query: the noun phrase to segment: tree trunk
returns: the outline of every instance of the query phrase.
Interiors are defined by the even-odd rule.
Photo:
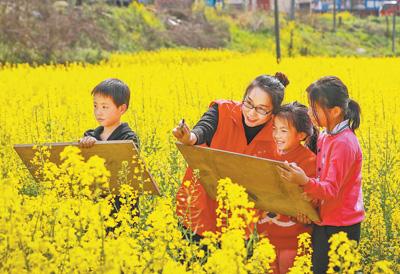
[[[279,17],[279,13],[278,0],[274,0],[274,7],[275,25],[275,31],[276,49],[276,55],[277,63],[279,63],[281,59],[280,40],[280,36]]]
[[[388,39],[390,36],[390,27],[389,16],[385,16],[386,27],[386,31],[385,35]]]
[[[336,0],[333,0],[333,32],[336,32]]]
[[[394,12],[393,15],[393,19],[392,36],[392,51],[394,55],[396,52],[396,43],[395,45],[396,41],[396,12]]]
[[[290,16],[290,20],[293,20],[291,21],[295,20],[295,0],[291,0]]]

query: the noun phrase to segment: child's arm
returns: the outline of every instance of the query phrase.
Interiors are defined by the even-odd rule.
[[[304,191],[312,198],[320,199],[323,200],[336,198],[349,170],[356,160],[355,154],[347,143],[343,142],[335,144],[335,148],[331,151],[329,159],[326,159],[328,166],[327,174],[323,181],[320,181],[314,178],[308,178],[302,169],[294,165],[287,163],[285,164],[285,168],[279,168],[280,175],[285,180],[303,186]]]
[[[130,132],[124,136],[125,137],[120,140],[132,140],[138,150],[140,151],[140,140],[138,136],[132,131]]]

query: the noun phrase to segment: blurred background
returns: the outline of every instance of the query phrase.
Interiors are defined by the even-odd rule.
[[[277,54],[277,48],[282,58],[296,56],[398,56],[399,41],[399,28],[396,29],[396,17],[399,13],[400,1],[366,0],[185,0],[73,0],[64,1],[44,0],[0,0],[0,63],[28,63],[34,65],[54,63],[83,62],[96,63],[109,57],[111,52],[127,53],[165,48],[223,48],[242,52],[265,51]],[[279,32],[279,44],[275,41]],[[279,12],[274,14],[276,4]],[[279,21],[275,20],[274,16],[279,16]],[[275,28],[277,21],[280,28]]]

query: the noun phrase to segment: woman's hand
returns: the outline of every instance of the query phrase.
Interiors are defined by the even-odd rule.
[[[178,141],[186,145],[193,145],[197,142],[197,138],[195,134],[191,132],[189,128],[184,122],[184,120],[182,120],[180,124],[176,127],[173,129],[172,133]]]
[[[286,160],[283,166],[278,166],[278,172],[282,179],[286,181],[300,185],[303,185],[307,183],[309,179],[303,170],[294,163],[288,163]]]

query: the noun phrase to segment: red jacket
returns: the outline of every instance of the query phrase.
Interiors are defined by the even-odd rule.
[[[320,212],[321,222],[317,225],[343,226],[349,226],[360,222],[364,219],[365,215],[362,196],[361,179],[362,155],[361,149],[358,141],[355,135],[349,127],[336,135],[331,135],[323,132],[318,139],[317,168],[317,178],[312,178],[303,187],[304,190],[310,197],[321,200],[320,207]]]
[[[298,241],[297,236],[306,232],[311,233],[311,226],[309,226],[292,221],[289,216],[278,214],[267,216],[268,212],[263,212],[258,222],[257,227],[258,233],[269,238],[270,242],[278,249],[297,249]],[[316,155],[306,147],[300,145],[298,148],[283,155],[275,154],[275,160],[293,162],[303,169],[308,176],[315,176],[316,172]]]
[[[218,104],[218,125],[210,146],[212,148],[249,155],[266,158],[272,158],[276,149],[272,136],[272,118],[258,134],[254,138],[250,144],[247,144],[242,118],[241,103],[224,100],[212,102],[210,106],[214,104]],[[206,231],[217,232],[216,221],[216,210],[218,205],[216,201],[210,198],[203,187],[200,182],[194,179],[192,169],[188,168],[184,177],[183,182],[177,193],[177,214],[180,220],[185,227],[189,228],[194,232],[201,235]],[[184,181],[190,181],[192,186],[188,188],[184,185]]]

